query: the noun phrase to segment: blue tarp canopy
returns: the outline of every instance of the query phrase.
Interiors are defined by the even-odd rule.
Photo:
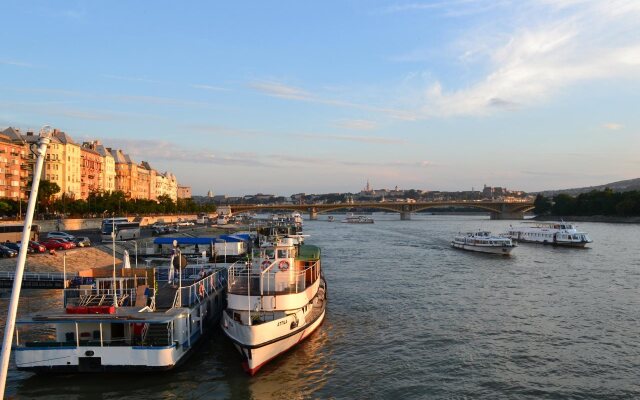
[[[209,245],[212,243],[218,243],[225,242],[229,243],[238,242],[247,242],[251,240],[249,234],[238,234],[236,235],[221,235],[218,237],[158,237],[154,239],[154,244],[164,245],[163,244],[171,245],[175,239],[179,245]]]
[[[213,242],[217,242],[215,237],[159,237],[154,239],[154,244],[164,245],[162,244],[172,245],[175,239],[179,245],[209,245]]]
[[[238,242],[243,241],[247,242],[251,241],[250,235],[248,234],[235,234],[233,235],[220,235],[218,239],[223,240],[229,242]]]

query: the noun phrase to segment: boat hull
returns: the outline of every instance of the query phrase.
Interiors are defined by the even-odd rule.
[[[274,332],[270,339],[257,342],[250,339],[258,337],[266,338],[253,330],[261,329],[261,325],[241,325],[232,320],[231,316],[225,312],[221,324],[224,332],[244,358],[242,365],[244,370],[251,375],[256,374],[261,367],[271,360],[284,353],[309,336],[323,323],[326,311],[326,302],[324,288],[321,293],[316,295],[312,303],[315,310],[308,313],[311,320],[303,325],[289,330],[291,315],[275,321],[280,330]]]
[[[534,240],[530,240],[519,238],[521,239],[513,239],[520,243],[527,243],[540,244],[557,246],[566,247],[581,248],[585,248],[587,244],[592,243],[583,241],[579,242],[578,241],[574,242],[562,241],[548,241],[546,240],[542,241]]]
[[[500,255],[509,256],[511,252],[516,246],[484,246],[472,245],[454,242],[450,245],[455,248],[470,251],[478,252],[488,254],[493,254]]]
[[[269,362],[269,361],[286,352],[312,334],[322,323],[324,319],[326,310],[323,310],[320,316],[316,320],[299,331],[294,335],[282,338],[274,342],[258,348],[252,348],[249,346],[233,342],[238,351],[247,358],[242,362],[243,369],[250,375],[255,375],[259,369]],[[249,351],[251,355],[251,359],[248,358]]]

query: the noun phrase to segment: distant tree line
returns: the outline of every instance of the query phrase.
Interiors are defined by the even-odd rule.
[[[39,187],[36,211],[40,217],[52,217],[60,215],[82,217],[100,217],[114,215],[149,214],[191,213],[204,212],[213,212],[217,207],[213,204],[197,204],[191,198],[174,201],[167,195],[160,195],[157,201],[145,199],[131,199],[122,191],[109,192],[95,191],[90,192],[87,199],[76,199],[64,193],[59,197],[53,197],[61,191],[59,185],[50,181],[42,180]],[[21,212],[24,216],[27,206],[26,201],[19,202],[11,199],[0,199],[0,215],[11,216],[16,216]]]
[[[534,212],[539,215],[555,215],[562,216],[566,215],[585,216],[597,215],[614,216],[640,216],[640,191],[615,192],[608,188],[601,191],[596,190],[573,197],[567,194],[560,194],[555,196],[551,199],[539,194],[536,198],[534,202],[535,207]]]

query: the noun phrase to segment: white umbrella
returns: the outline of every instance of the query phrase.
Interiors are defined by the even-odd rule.
[[[131,267],[128,250],[125,249],[123,253],[123,268],[128,269],[132,268]]]

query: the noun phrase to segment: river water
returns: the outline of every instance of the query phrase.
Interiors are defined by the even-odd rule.
[[[581,223],[578,228],[587,231],[594,240],[589,249],[571,249],[523,244],[514,250],[512,257],[491,256],[451,249],[448,243],[456,232],[481,229],[502,232],[515,221],[491,221],[481,216],[414,215],[412,221],[400,221],[397,214],[374,213],[375,225],[356,225],[325,221],[304,221],[309,243],[322,247],[324,273],[328,283],[328,310],[326,320],[316,333],[292,351],[272,361],[254,377],[249,377],[241,370],[239,354],[219,332],[178,371],[151,375],[39,376],[10,369],[7,393],[17,398],[84,399],[150,398],[157,399],[302,399],[306,398],[431,399],[503,398],[532,399],[640,398],[640,225]],[[60,291],[24,291],[20,313],[60,305]],[[8,298],[1,298],[0,305],[6,311]]]

